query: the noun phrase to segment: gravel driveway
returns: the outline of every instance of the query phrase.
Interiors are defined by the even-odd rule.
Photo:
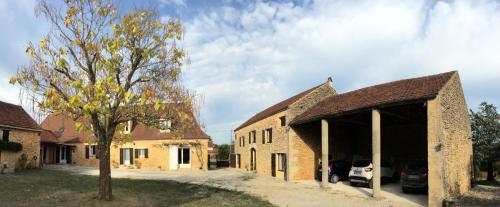
[[[287,182],[266,176],[259,176],[255,174],[229,168],[215,170],[194,172],[190,171],[168,171],[137,169],[112,169],[112,177],[117,178],[143,179],[156,180],[169,180],[214,186],[234,190],[246,192],[250,194],[262,197],[274,204],[280,206],[342,206],[370,207],[377,206],[420,206],[421,201],[402,199],[389,194],[383,194],[385,198],[375,199],[369,197],[369,189],[363,188],[353,188],[342,183],[332,184],[331,188],[327,190],[319,189],[320,183],[312,180],[305,181]],[[99,172],[97,168],[63,165],[53,165],[44,167],[46,168],[69,171],[80,174],[95,175]]]

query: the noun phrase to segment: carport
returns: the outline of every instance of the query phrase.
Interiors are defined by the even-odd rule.
[[[381,163],[391,162],[394,170],[394,176],[398,177],[404,165],[413,160],[427,161],[428,165],[429,206],[440,206],[445,199],[456,196],[467,191],[470,187],[472,169],[471,164],[472,154],[470,126],[466,104],[457,72],[450,72],[441,74],[392,82],[360,89],[354,91],[336,95],[326,99],[294,119],[291,124],[298,139],[306,143],[311,149],[315,169],[290,170],[293,172],[298,171],[316,170],[319,164],[319,160],[342,160],[353,161],[357,159],[371,159],[373,166],[373,186],[371,195],[378,198],[381,194]],[[322,187],[329,186],[327,171],[322,170]],[[322,169],[328,168],[328,162],[322,162]]]

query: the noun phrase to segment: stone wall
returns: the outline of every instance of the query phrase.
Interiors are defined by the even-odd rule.
[[[40,136],[39,132],[24,130],[13,129],[9,129],[10,133],[9,141],[21,143],[24,148],[19,152],[2,151],[0,157],[0,163],[2,168],[5,164],[8,167],[7,171],[13,171],[17,164],[18,160],[23,153],[27,155],[29,165],[35,167],[39,167],[40,155]]]
[[[318,157],[317,153],[321,146],[321,140],[314,137],[315,131],[319,132],[320,128],[316,129],[308,129],[297,131],[293,128],[289,127],[287,132],[288,142],[288,160],[289,160],[287,168],[289,172],[289,176],[288,180],[309,179],[313,179],[315,175],[315,167],[317,163]],[[327,98],[336,94],[332,82],[328,81],[296,102],[290,105],[289,109],[287,112],[287,124],[297,116],[301,114],[315,105],[319,102]]]
[[[272,176],[271,165],[271,153],[286,153],[287,145],[287,141],[285,135],[286,126],[281,126],[281,122],[280,117],[286,116],[286,112],[282,111],[243,128],[235,132],[235,153],[240,155],[241,158],[240,163],[241,164],[240,168],[247,170],[250,170],[250,151],[253,147],[256,151],[256,171],[258,174]],[[272,143],[268,143],[267,140],[263,145],[262,140],[263,136],[261,131],[272,128]],[[249,143],[249,132],[256,130],[256,143]],[[239,137],[245,137],[245,146],[239,146]],[[276,176],[277,177],[283,178],[285,172],[279,171]],[[276,159],[276,167],[277,165],[277,157]]]
[[[152,169],[169,170],[169,145],[178,145],[182,143],[192,143],[190,156],[191,160],[191,166],[188,170],[200,170],[200,166],[202,170],[207,170],[208,156],[208,139],[184,139],[180,140],[139,140],[119,145],[111,144],[111,166],[115,168],[126,167],[146,169]],[[85,158],[85,145],[88,144],[81,143],[76,146],[76,149],[73,154],[73,163],[77,165],[98,167],[100,161],[94,156],[89,156],[89,159]],[[120,165],[120,148],[131,148],[134,150],[133,165],[128,166]],[[148,158],[135,158],[135,149],[143,149],[148,148]],[[195,143],[199,144],[199,147],[195,147]],[[184,168],[180,168],[180,170],[185,170]]]
[[[428,101],[428,154],[429,176],[429,206],[440,206],[443,200],[452,197],[456,197],[469,190],[472,177],[472,146],[470,122],[463,92],[458,74],[455,74],[443,88],[435,99]]]

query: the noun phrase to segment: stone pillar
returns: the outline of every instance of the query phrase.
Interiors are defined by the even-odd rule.
[[[380,184],[381,186],[381,130],[380,117],[380,113],[378,110],[374,109],[373,111],[372,109],[372,160],[373,168],[372,189],[373,191],[372,196],[375,197],[380,197],[381,189]]]
[[[321,138],[322,160],[322,187],[327,189],[328,185],[328,122],[326,119],[322,119],[324,120],[321,120]]]

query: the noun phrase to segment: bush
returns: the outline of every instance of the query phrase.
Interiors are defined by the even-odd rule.
[[[26,169],[28,162],[28,158],[26,154],[24,152],[18,159],[16,168],[18,171]]]
[[[15,142],[0,142],[0,151],[7,151],[18,152],[22,150],[23,148],[22,144]]]

